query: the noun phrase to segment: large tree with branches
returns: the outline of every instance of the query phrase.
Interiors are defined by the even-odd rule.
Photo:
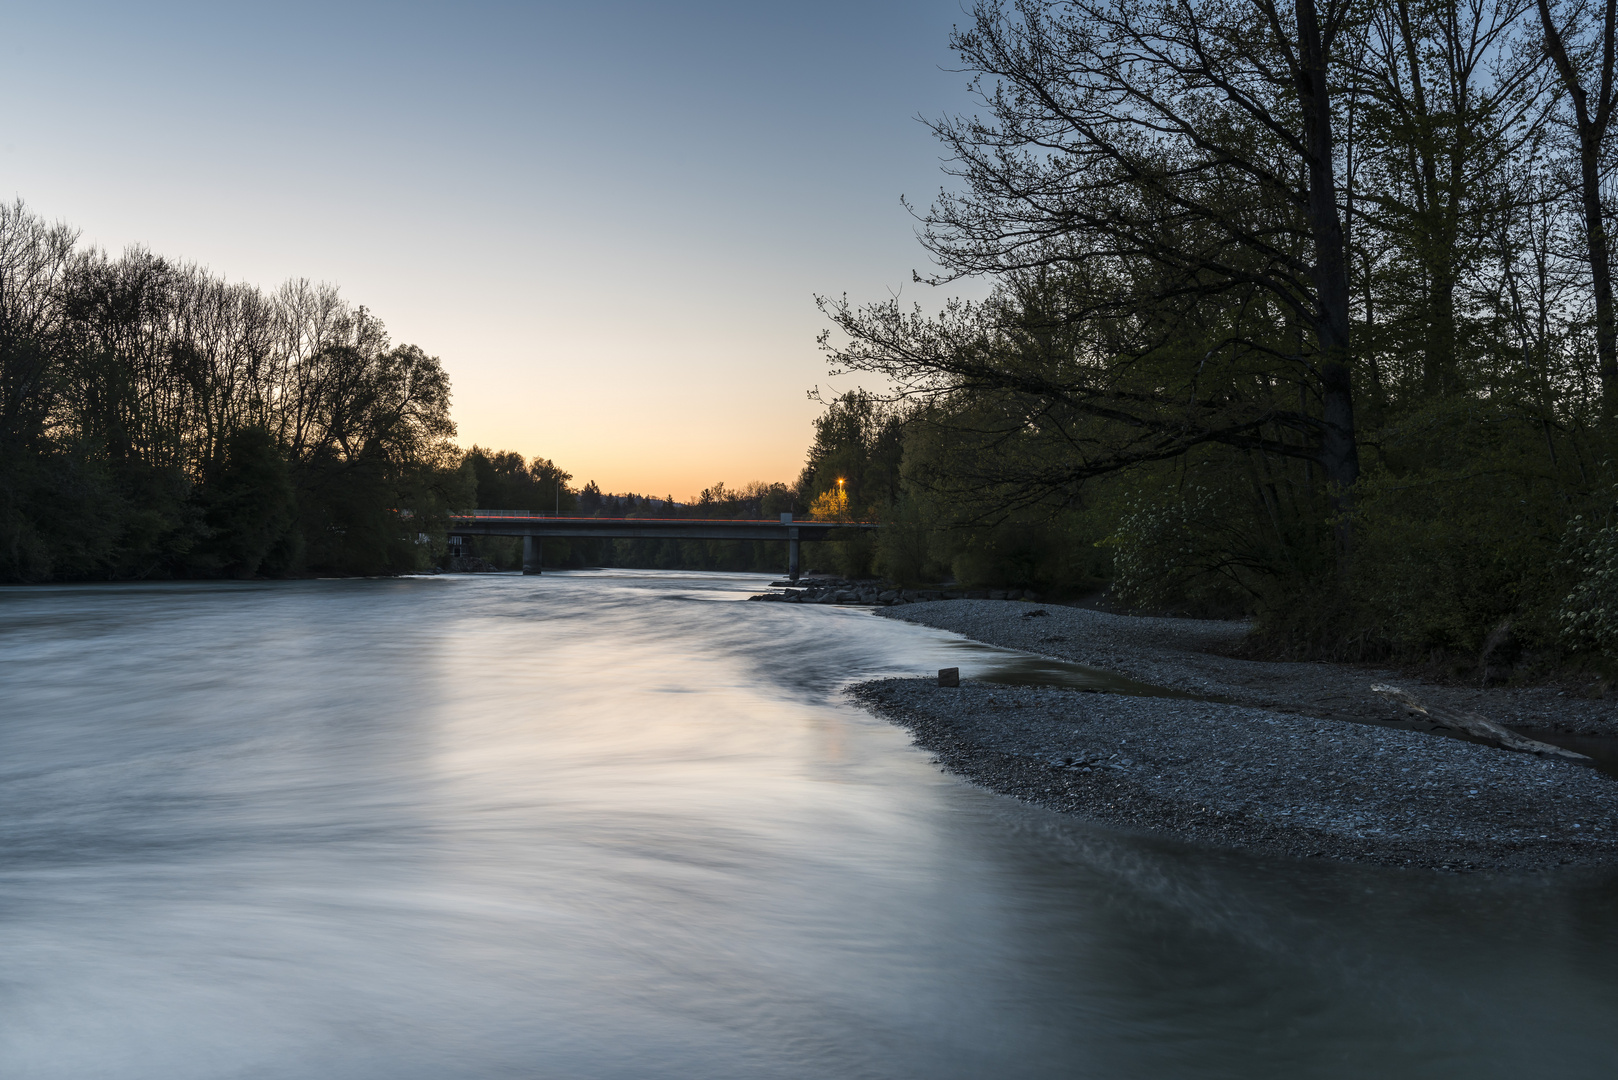
[[[1360,470],[1354,416],[1349,271],[1338,194],[1333,91],[1356,9],[1344,0],[1299,0],[1288,8],[1271,1],[1167,0],[1144,5],[1127,0],[982,0],[952,42],[987,113],[933,122],[962,187],[944,193],[923,215],[923,241],[939,265],[933,284],[987,275],[1002,283],[988,304],[954,304],[936,318],[889,303],[865,307],[822,301],[845,340],[826,342],[839,369],[881,373],[905,396],[975,402],[969,421],[1001,446],[1016,433],[1056,443],[1063,451],[1001,478],[1030,494],[1068,489],[1089,477],[1182,454],[1209,443],[1260,449],[1319,465],[1338,511],[1340,547],[1348,549],[1347,502]]]

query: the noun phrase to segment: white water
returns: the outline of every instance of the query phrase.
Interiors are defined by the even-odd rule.
[[[843,703],[835,689],[848,680],[962,664],[968,675],[1004,660],[934,631],[848,609],[739,603],[762,577],[604,572],[521,577],[0,589],[0,1077],[22,1078],[809,1077],[1608,1077],[1618,1074],[1618,876],[1598,875],[1543,883],[1262,860],[1110,832],[981,792],[940,773],[903,733]]]

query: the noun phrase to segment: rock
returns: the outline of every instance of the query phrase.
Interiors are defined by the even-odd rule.
[[[959,671],[959,667],[952,667],[939,669],[938,674],[938,685],[941,687],[958,687],[960,683]]]

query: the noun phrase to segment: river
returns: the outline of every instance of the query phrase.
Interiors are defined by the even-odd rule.
[[[1014,658],[863,610],[738,602],[767,579],[758,576],[607,571],[565,574],[265,583],[0,588],[0,1077],[73,1078],[1220,1077],[1611,1077],[1618,1074],[1618,874],[1527,881],[1269,860],[1114,832],[984,793],[938,771],[902,732],[849,706],[836,691],[851,680],[961,665],[964,676],[1015,665]]]

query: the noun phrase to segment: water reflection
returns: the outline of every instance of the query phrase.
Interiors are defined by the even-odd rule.
[[[9,1077],[875,1076],[1607,1076],[1618,1058],[1615,881],[1600,875],[1552,883],[1445,877],[1260,860],[1098,829],[984,794],[939,774],[900,732],[847,706],[834,691],[848,680],[959,665],[973,678],[1022,662],[860,610],[730,602],[760,590],[757,576],[603,573],[500,578],[0,590],[0,1074]]]

